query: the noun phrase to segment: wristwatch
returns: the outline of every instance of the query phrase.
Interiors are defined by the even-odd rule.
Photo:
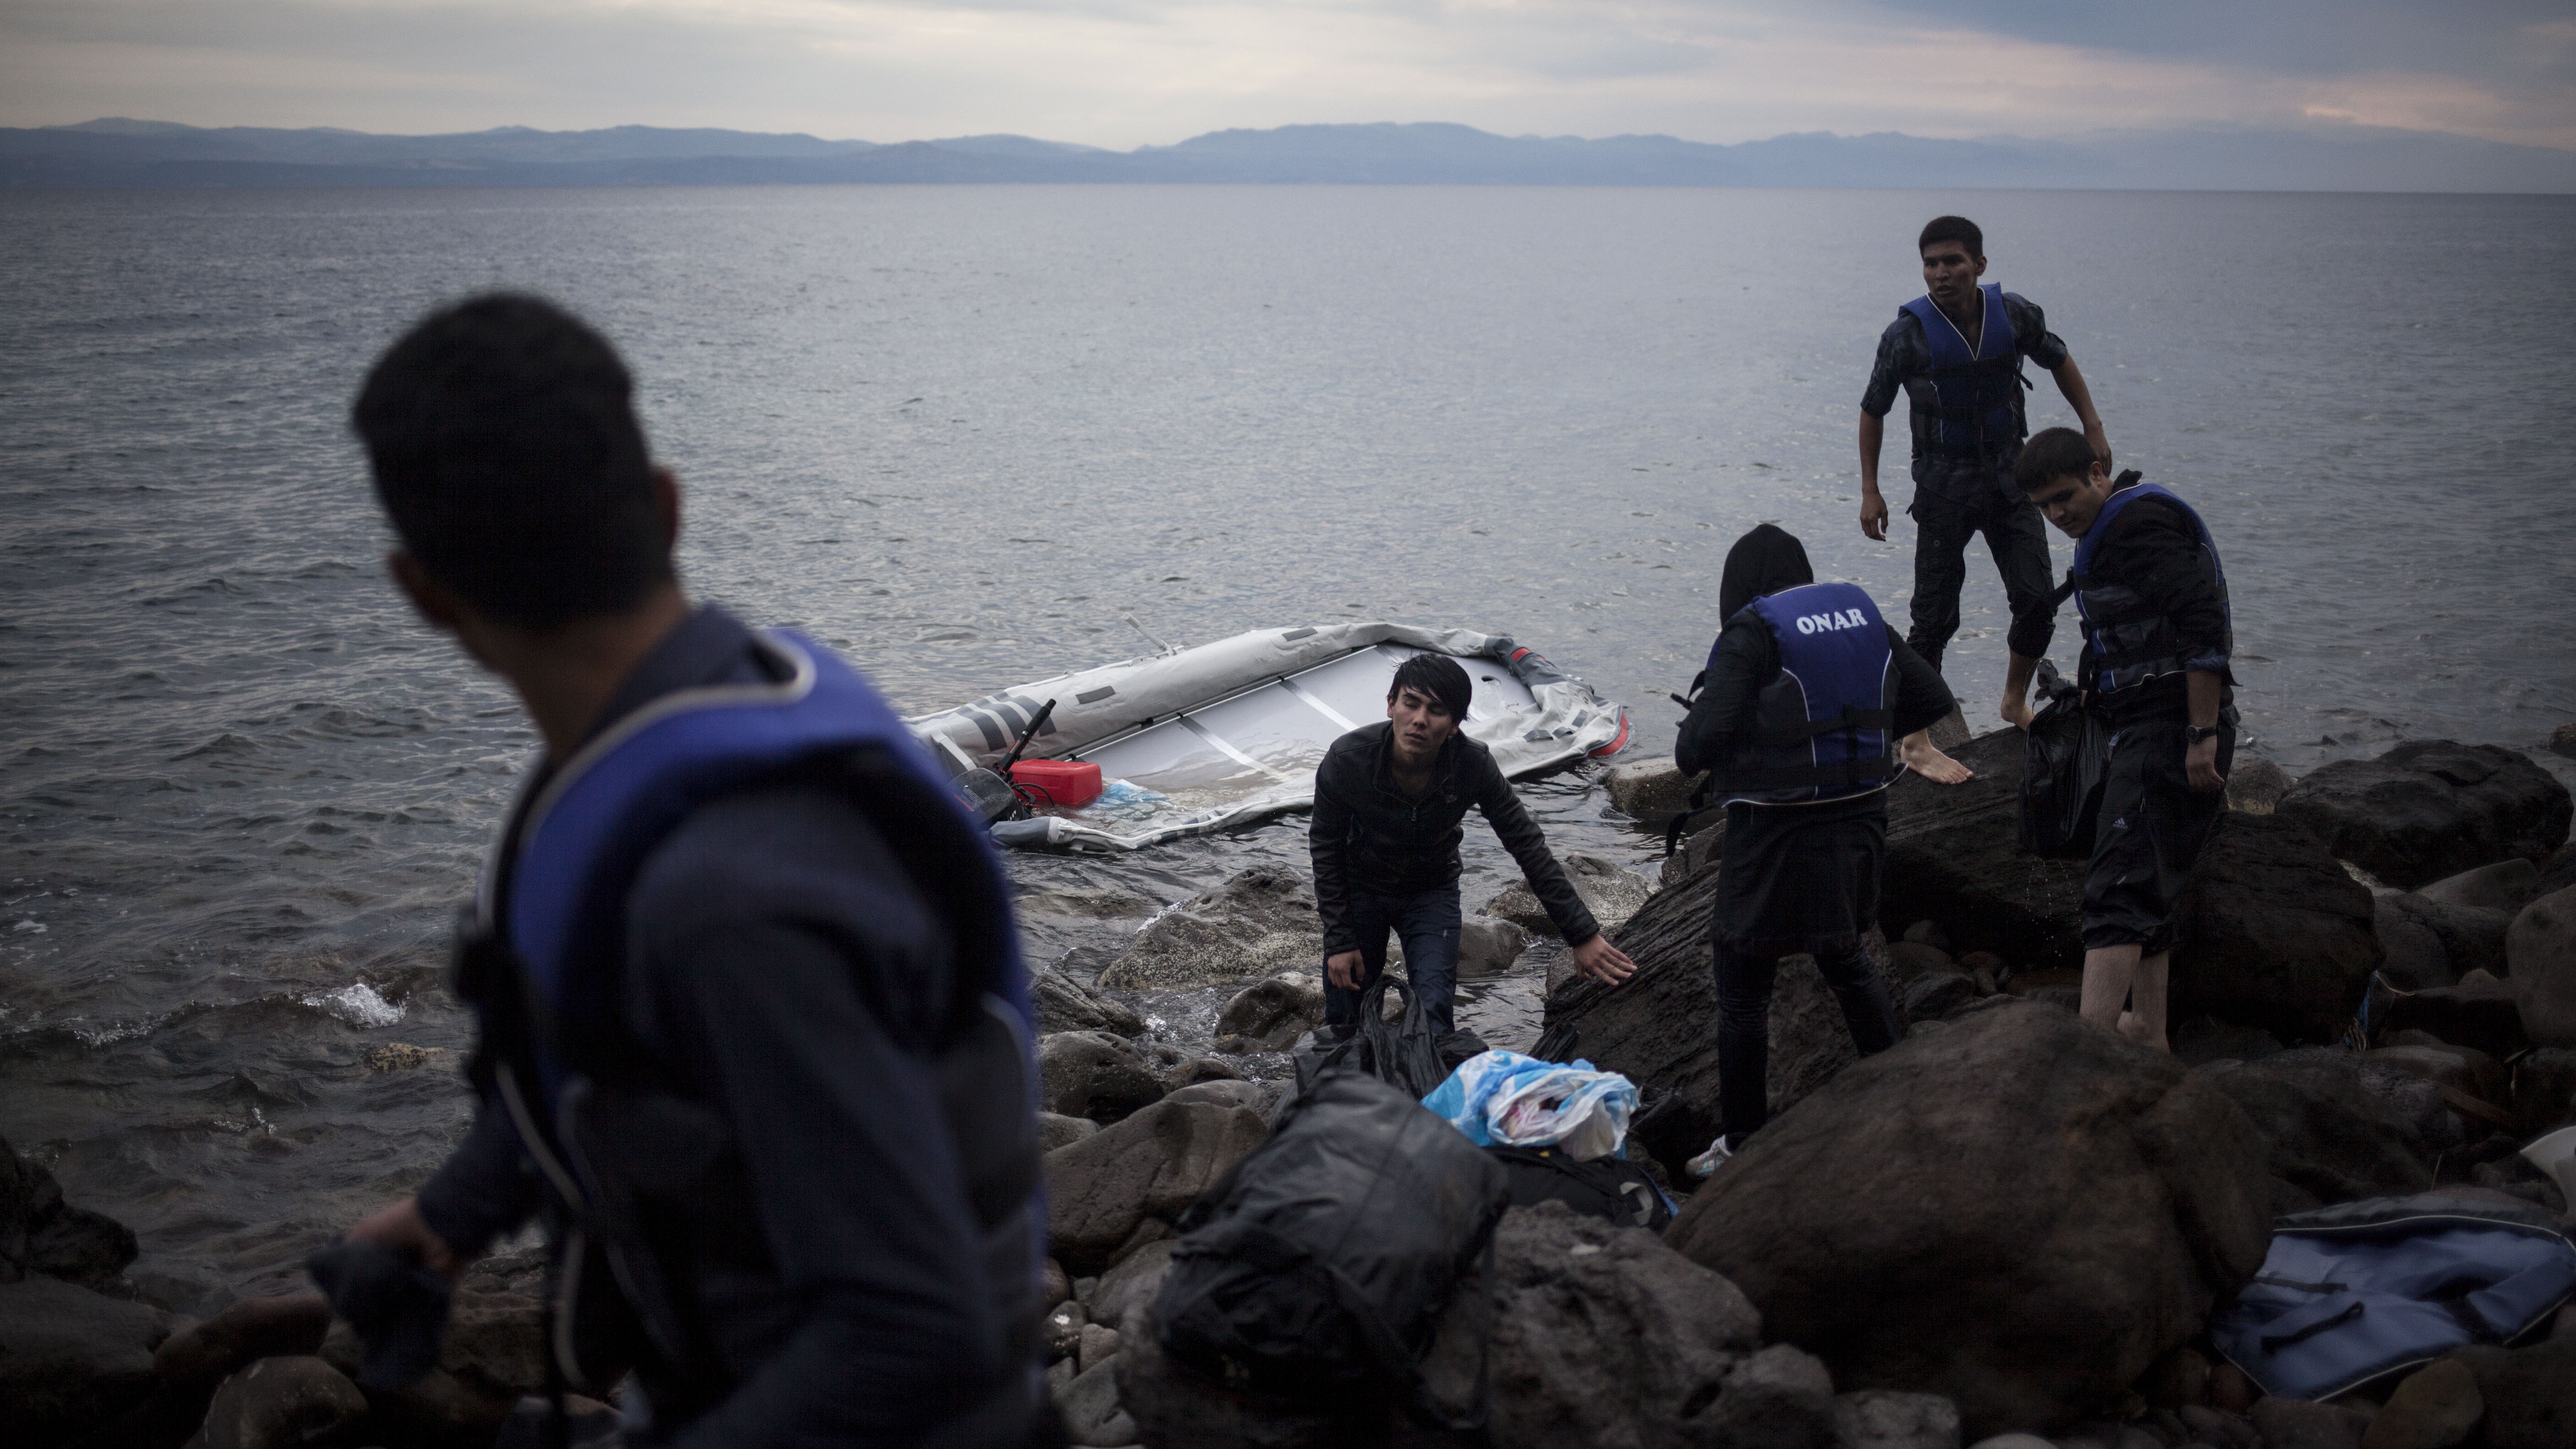
[[[2221,731],[2218,726],[2186,726],[2186,742],[2193,745],[2215,738]]]

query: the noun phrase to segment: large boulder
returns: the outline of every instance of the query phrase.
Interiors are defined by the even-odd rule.
[[[1168,1227],[1217,1178],[1266,1139],[1268,1127],[1260,1115],[1248,1109],[1207,1104],[1158,1102],[1091,1136],[1046,1154],[1044,1167],[1053,1254],[1075,1276],[1092,1276],[1110,1265],[1152,1223],[1168,1235]]]
[[[1886,791],[1889,823],[1881,918],[1901,926],[1928,918],[1939,923],[1956,951],[1995,951],[2019,969],[2079,966],[2082,954],[2080,915],[2085,862],[2041,859],[2022,853],[2019,843],[2019,804],[2027,742],[2021,730],[2005,727],[1969,741],[1950,752],[1976,773],[1965,784],[1941,786],[1908,771]]]
[[[2045,1005],[1998,1001],[1848,1069],[1760,1132],[1697,1193],[1665,1236],[1674,1248],[1736,1282],[1761,1312],[1765,1334],[1821,1355],[1842,1387],[1942,1393],[1958,1405],[1968,1437],[2064,1425],[2118,1399],[2159,1356],[2195,1336],[2212,1304],[2237,1290],[2259,1267],[2270,1238],[2263,1141],[2243,1112],[2175,1061]]]
[[[1214,1050],[1236,1054],[1285,1050],[1293,1045],[1300,1035],[1322,1023],[1325,1008],[1322,979],[1300,970],[1256,982],[1236,994],[1220,1012],[1215,1029]]]
[[[2262,1027],[2288,1042],[2337,1040],[2354,1014],[2383,955],[2373,931],[2373,900],[2311,833],[2277,815],[2230,814],[2221,819],[2175,905],[2176,942],[2171,961],[2170,1010],[2178,1017],[2204,1012],[2231,1022]]]
[[[2531,860],[2516,856],[2454,875],[2421,887],[2415,894],[2440,905],[2499,911],[2511,915],[2530,903],[2537,895],[2538,866]]]
[[[2225,786],[2225,805],[2229,810],[2253,814],[2271,814],[2291,787],[2292,781],[2276,763],[2240,748],[2234,756]]]
[[[1145,1019],[1130,1007],[1087,988],[1059,968],[1041,966],[1030,973],[1030,994],[1042,1033],[1074,1031],[1101,1031],[1128,1038],[1142,1036],[1148,1029]]]
[[[2392,1103],[2397,1073],[2368,1071],[2360,1058],[2330,1048],[2282,1052],[2253,1062],[2219,1061],[2195,1071],[2208,1085],[2234,1102],[2255,1127],[2265,1144],[2264,1170],[2273,1179],[2272,1198],[2275,1212],[2299,1211],[2325,1204],[2426,1191],[2432,1186],[2431,1154],[2421,1129]],[[2373,1090],[2375,1076],[2387,1090]]]
[[[49,1275],[36,1274],[0,1287],[0,1420],[9,1442],[39,1449],[99,1426],[150,1397],[154,1389],[153,1355],[175,1326],[168,1314],[145,1305],[111,1298]]]
[[[1058,1115],[1087,1118],[1107,1126],[1166,1096],[1166,1084],[1132,1043],[1105,1031],[1060,1032],[1041,1038],[1038,1045],[1042,1109]]]
[[[1669,755],[1625,762],[1607,770],[1602,783],[1615,808],[1637,821],[1658,827],[1689,809],[1689,798],[1706,774],[1685,775]]]
[[[110,1285],[137,1256],[137,1242],[131,1230],[102,1214],[68,1204],[53,1174],[39,1162],[19,1156],[0,1138],[0,1283],[15,1283],[33,1273],[61,1278],[93,1288]]]
[[[2532,902],[2511,922],[2505,948],[2524,1030],[2534,1044],[2553,1047],[2576,1047],[2576,887],[2569,887]]]
[[[2567,841],[2571,816],[2570,790],[2520,752],[2498,746],[2430,740],[2404,742],[2375,759],[2334,761],[2304,775],[2278,805],[2276,813],[2310,827],[2335,853],[2398,889],[2411,889],[2508,857],[2541,859]]]
[[[1146,924],[1122,953],[1098,974],[1097,985],[1104,990],[1168,989],[1274,975],[1287,970],[1315,970],[1323,957],[1320,918],[1311,886],[1302,874],[1278,866],[1258,866],[1236,874],[1221,886],[1165,910]]]
[[[1567,851],[1558,858],[1581,901],[1604,932],[1611,932],[1634,916],[1656,890],[1656,884],[1605,856],[1582,851]],[[1482,906],[1481,914],[1511,922],[1540,937],[1554,937],[1557,933],[1554,923],[1525,881],[1517,881]]]

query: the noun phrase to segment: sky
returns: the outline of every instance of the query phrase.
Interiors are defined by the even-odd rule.
[[[1453,121],[1512,136],[1660,133],[1719,144],[1805,131],[2070,137],[2095,129],[2370,124],[2576,149],[2576,0],[1535,0],[111,0],[0,0],[0,125],[47,125],[118,116],[205,125],[328,126],[412,135],[493,127],[709,126],[886,141],[1004,132],[1125,149],[1223,129],[1317,122]]]

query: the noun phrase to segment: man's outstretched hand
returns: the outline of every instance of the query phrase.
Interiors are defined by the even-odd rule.
[[[1330,955],[1327,960],[1327,974],[1331,985],[1348,990],[1358,990],[1364,963],[1361,951],[1353,950]]]
[[[448,1243],[429,1227],[419,1210],[416,1197],[405,1197],[354,1225],[346,1236],[353,1240],[370,1241],[416,1260],[419,1264],[454,1281],[461,1277],[464,1266]]]
[[[1600,934],[1596,934],[1572,950],[1575,967],[1579,974],[1615,986],[1627,979],[1636,971],[1635,963]]]

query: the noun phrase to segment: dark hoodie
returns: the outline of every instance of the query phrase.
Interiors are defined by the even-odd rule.
[[[1696,700],[1675,741],[1676,762],[1685,773],[1699,773],[1725,757],[1733,738],[1751,728],[1761,690],[1779,677],[1780,655],[1770,629],[1746,607],[1756,599],[1815,581],[1801,541],[1774,525],[1762,524],[1742,536],[1728,553],[1721,579],[1720,605],[1724,622]],[[1891,626],[1887,631],[1899,674],[1894,726],[1900,737],[1928,727],[1951,710],[1954,701],[1937,671],[1920,658]]]

